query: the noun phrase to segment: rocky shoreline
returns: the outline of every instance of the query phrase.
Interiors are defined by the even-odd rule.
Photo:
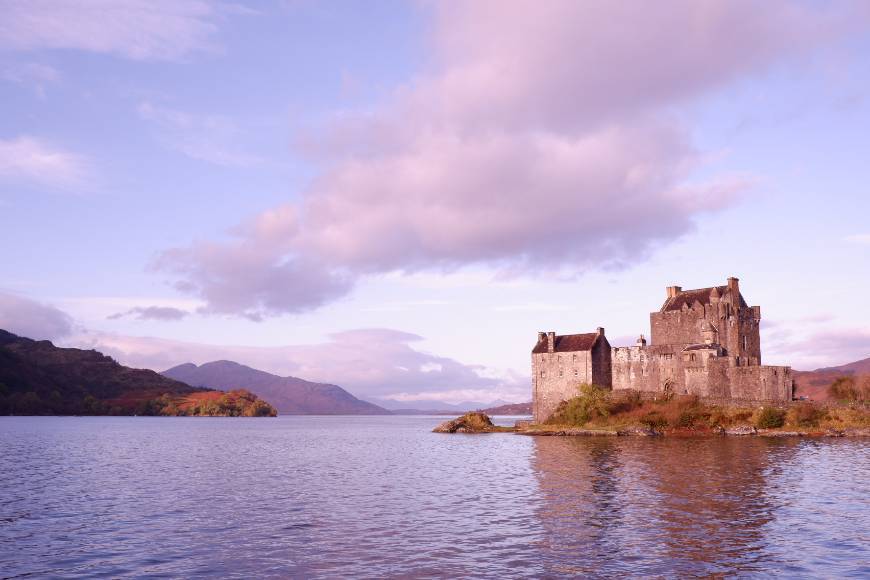
[[[861,427],[840,429],[806,430],[761,429],[748,425],[742,425],[726,428],[699,430],[682,429],[658,430],[642,425],[630,426],[620,429],[593,429],[554,425],[536,425],[527,420],[517,421],[514,427],[505,427],[494,425],[486,413],[473,412],[443,423],[432,431],[436,433],[462,433],[466,434],[487,433],[510,433],[531,436],[589,437],[623,437],[627,436],[644,437],[706,437],[717,436],[740,437],[768,437],[772,438],[795,437],[870,437],[870,427]]]

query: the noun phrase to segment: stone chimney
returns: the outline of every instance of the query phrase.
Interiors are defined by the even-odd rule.
[[[540,343],[544,341],[546,336],[546,333],[544,332],[538,332],[537,335],[537,342]]]
[[[548,352],[550,353],[554,352],[555,340],[555,332],[546,332],[547,340],[547,344]]]
[[[739,293],[739,279],[735,277],[729,277],[727,281],[728,288],[733,292]]]
[[[641,334],[638,339],[636,344],[640,347],[645,347],[647,346],[647,342],[643,334]]]
[[[602,327],[597,327],[596,331],[599,336],[604,336],[605,332],[605,329]]]
[[[668,286],[667,289],[667,297],[668,299],[676,297],[678,295],[682,292],[682,287],[680,286]]]

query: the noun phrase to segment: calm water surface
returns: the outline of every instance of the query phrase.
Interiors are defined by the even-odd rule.
[[[798,440],[749,439],[540,438],[512,435],[438,435],[429,432],[443,417],[284,417],[276,419],[134,418],[69,418],[0,418],[0,577],[36,576],[297,577],[672,577],[701,576],[870,577],[870,441],[855,439]]]

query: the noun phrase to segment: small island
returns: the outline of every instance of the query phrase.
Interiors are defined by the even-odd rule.
[[[831,390],[836,399],[824,405],[807,401],[798,401],[786,406],[763,406],[751,407],[710,404],[693,395],[673,395],[651,398],[638,391],[614,391],[594,385],[584,384],[579,387],[577,396],[561,402],[552,415],[542,423],[524,420],[511,427],[496,426],[486,414],[475,411],[438,426],[434,431],[441,433],[482,433],[509,432],[530,435],[553,436],[653,436],[754,435],[775,437],[792,436],[870,436],[870,411],[866,404],[870,391],[870,379],[859,383],[848,377],[832,384]]]

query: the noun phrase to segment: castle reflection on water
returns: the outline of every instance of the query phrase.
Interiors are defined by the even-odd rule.
[[[537,437],[531,461],[536,475],[541,503],[538,516],[543,533],[538,547],[547,573],[555,575],[617,575],[670,576],[734,574],[836,575],[836,571],[868,574],[867,545],[861,546],[870,528],[866,511],[867,476],[870,460],[866,442],[752,438],[669,439]],[[842,539],[833,528],[837,521],[858,524],[857,534]]]

